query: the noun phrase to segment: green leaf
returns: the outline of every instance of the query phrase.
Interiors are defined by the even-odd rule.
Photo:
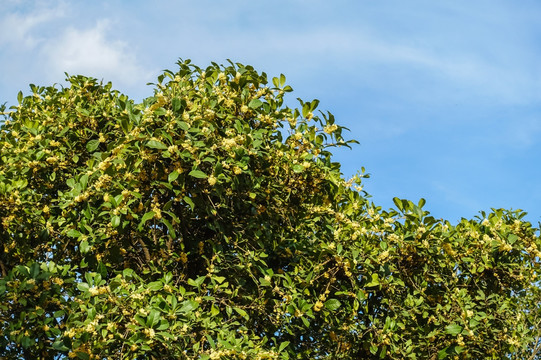
[[[178,121],[177,124],[179,128],[185,131],[189,130],[190,126],[190,125],[185,122],[181,121]]]
[[[149,140],[146,144],[147,147],[155,149],[160,149],[164,150],[167,149],[167,146],[161,142],[156,140]]]
[[[201,276],[194,280],[190,278],[189,280],[188,278],[188,284],[195,287],[199,288],[206,278],[206,276]]]
[[[249,107],[253,109],[259,108],[262,104],[263,106],[263,102],[258,99],[254,99],[249,102],[248,107]]]
[[[166,114],[166,110],[163,108],[161,107],[154,110],[154,114],[159,116],[164,115]]]
[[[333,311],[338,309],[341,305],[340,301],[337,299],[328,299],[324,304],[325,307],[329,310]]]
[[[296,173],[301,173],[304,169],[304,167],[303,166],[299,164],[295,164],[293,167],[293,171]]]
[[[164,218],[161,219],[161,220],[163,224],[165,224],[168,230],[169,236],[174,239],[176,238],[176,233],[172,225],[169,221]]]
[[[81,253],[85,254],[86,253],[90,250],[90,248],[89,244],[87,240],[84,240],[79,244]]]
[[[143,216],[139,225],[139,227],[142,227],[148,220],[153,218],[155,216],[155,212],[154,211],[150,211],[146,213]]]
[[[184,313],[190,312],[198,308],[199,304],[195,301],[191,300],[187,300],[182,302],[182,306],[180,307],[179,312]]]
[[[212,349],[216,348],[215,342],[214,341],[210,335],[209,334],[205,334],[207,340],[209,344]]]
[[[240,315],[247,320],[249,319],[249,316],[246,311],[238,307],[233,307],[234,310]]]
[[[135,315],[135,320],[142,326],[146,326],[146,323],[144,319],[138,314]]]
[[[519,237],[517,235],[513,234],[509,234],[508,238],[507,239],[509,243],[510,244],[512,245],[513,244],[517,241]]]
[[[191,199],[190,197],[186,196],[185,195],[183,199],[191,208],[191,210],[193,210],[195,205]]]
[[[223,282],[226,278],[221,276],[214,276],[211,278],[220,284],[224,283]]]
[[[284,74],[280,74],[280,85],[281,87],[285,85],[286,79],[286,78]]]
[[[159,281],[153,281],[155,282],[150,282],[147,287],[149,290],[154,291],[158,291],[162,289],[163,287],[163,283]]]
[[[93,152],[98,148],[100,143],[99,140],[95,139],[87,142],[86,147],[87,151],[89,152]]]
[[[365,285],[367,286],[365,287],[371,287],[378,286],[380,284],[379,279],[379,277],[377,273],[375,273],[371,275],[371,281]]]
[[[178,171],[175,170],[169,174],[168,177],[168,182],[170,183],[174,181],[178,178],[179,174]]]
[[[393,200],[394,203],[400,211],[403,211],[403,205],[401,199],[397,198],[399,197],[394,197]]]
[[[284,350],[290,343],[289,341],[284,341],[286,342],[283,342],[280,344],[278,352],[280,352]]]
[[[72,229],[67,232],[67,236],[74,238],[79,238],[82,234],[78,231],[74,229]]]
[[[84,292],[88,292],[90,287],[87,283],[83,282],[82,282],[78,284],[77,283],[77,287],[80,291]]]
[[[86,174],[82,175],[79,181],[82,187],[82,190],[86,190],[86,189],[88,182],[88,176],[89,175]]]
[[[161,320],[160,321],[160,325],[155,329],[160,330],[165,330],[169,329],[169,321],[163,319]],[[173,335],[169,334],[168,335],[172,336],[169,338],[173,339],[174,337]],[[162,334],[164,334],[163,332]]]
[[[120,216],[116,215],[112,217],[111,222],[112,226],[115,228],[119,226],[121,221],[121,220]]]
[[[178,112],[183,106],[182,100],[177,97],[176,97],[172,99],[172,105],[173,111]]]
[[[188,174],[193,177],[202,179],[207,178],[207,175],[203,172],[199,170],[193,170]]]
[[[85,352],[81,352],[77,351],[75,352],[78,358],[81,359],[85,360],[89,360],[90,358],[89,354]]]
[[[448,355],[447,351],[448,349],[447,347],[443,349],[438,352],[438,359],[445,359]]]
[[[146,326],[151,327],[151,328],[158,324],[160,319],[160,314],[156,309],[152,309],[147,317]]]
[[[458,334],[462,331],[462,327],[459,325],[455,324],[451,324],[445,327],[445,331],[446,333],[454,336]]]

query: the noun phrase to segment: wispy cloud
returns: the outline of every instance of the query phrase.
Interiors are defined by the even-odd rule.
[[[21,48],[28,49],[35,47],[41,42],[47,40],[44,34],[40,33],[38,27],[56,20],[65,16],[67,4],[60,2],[56,2],[52,3],[45,1],[41,3],[37,3],[35,8],[30,11],[17,11],[9,12],[11,6],[16,7],[21,2],[12,1],[4,5],[8,8],[4,10],[4,16],[0,15],[0,45],[4,46],[9,45],[21,50]]]
[[[58,39],[50,39],[43,47],[42,52],[48,61],[50,68],[57,72],[67,72],[71,74],[82,74],[119,82],[124,85],[131,86],[137,84],[143,84],[151,79],[153,73],[138,63],[136,52],[131,50],[127,42],[112,37],[111,23],[105,19],[97,22],[95,26],[88,29],[79,29],[72,26],[64,30]]]
[[[332,27],[332,29],[322,29],[281,36],[270,34],[268,39],[258,42],[264,45],[268,52],[276,50],[295,55],[308,64],[312,61],[320,62],[322,57],[336,63],[343,63],[357,69],[352,75],[363,73],[363,64],[373,64],[381,68],[387,65],[398,66],[406,73],[404,66],[412,68],[417,76],[420,75],[446,87],[458,88],[472,95],[489,97],[510,103],[522,103],[540,100],[541,80],[541,73],[537,73],[532,66],[520,63],[520,55],[517,55],[518,61],[507,61],[501,53],[490,57],[481,51],[477,52],[466,49],[455,48],[451,51],[442,51],[428,44],[420,45],[411,45],[389,40],[372,33]]]

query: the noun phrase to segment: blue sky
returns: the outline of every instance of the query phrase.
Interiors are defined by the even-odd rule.
[[[178,58],[190,59],[201,67],[212,61],[224,64],[227,59],[251,65],[272,77],[284,73],[294,91],[290,98],[320,99],[320,109],[333,112],[339,123],[351,129],[349,136],[361,142],[352,149],[336,151],[336,160],[342,162],[344,175],[350,176],[363,166],[373,175],[364,185],[376,204],[389,209],[395,196],[416,201],[421,197],[428,199],[425,208],[435,216],[455,222],[462,217],[470,218],[491,208],[524,209],[534,224],[541,220],[541,166],[541,2],[532,0],[450,1],[286,0],[264,1],[242,0],[199,0],[113,1],[1,0],[0,25],[0,103],[15,104],[18,90],[28,91],[28,84],[47,85],[64,82],[64,72],[87,75],[113,82],[113,86],[138,101],[153,92],[145,83],[154,81],[163,69],[174,69]]]

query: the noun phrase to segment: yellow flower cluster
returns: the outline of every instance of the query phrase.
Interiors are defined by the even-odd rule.
[[[338,128],[339,127],[335,124],[331,124],[333,125],[328,125],[324,127],[324,132],[328,134],[331,134],[335,132]]]
[[[98,296],[109,292],[110,291],[108,286],[97,287],[93,286],[89,288],[89,292],[91,296]]]

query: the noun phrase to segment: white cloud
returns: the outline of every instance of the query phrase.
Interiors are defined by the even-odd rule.
[[[41,25],[46,24],[63,17],[65,14],[66,5],[62,2],[58,2],[52,5],[47,2],[42,2],[29,13],[5,11],[3,16],[0,17],[0,45],[11,45],[20,50],[22,48],[33,48],[41,42],[45,40],[43,35],[36,29]],[[18,3],[13,0],[12,3]]]
[[[517,52],[512,62],[506,59],[502,51],[491,58],[481,51],[475,52],[466,49],[454,48],[444,52],[428,44],[421,46],[409,45],[384,39],[372,34],[364,33],[359,29],[351,32],[347,29],[333,28],[282,36],[273,35],[264,41],[260,41],[269,51],[273,46],[289,54],[293,53],[311,63],[310,57],[319,62],[322,56],[334,62],[344,63],[358,69],[358,73],[363,74],[363,64],[375,64],[381,70],[385,64],[413,67],[416,71],[412,74],[420,75],[444,86],[463,90],[472,96],[485,96],[509,103],[521,103],[540,100],[539,91],[541,89],[541,77],[535,76],[534,69],[528,66],[530,55],[527,49],[523,49],[526,53],[522,54],[511,46],[510,51]]]
[[[99,78],[126,86],[140,85],[151,79],[153,72],[147,70],[138,64],[135,51],[131,49],[126,42],[115,39],[111,36],[111,23],[106,20],[99,20],[94,27],[87,29],[79,29],[72,27],[65,29],[58,39],[52,39],[44,46],[42,50],[48,60],[49,65],[55,73],[67,72],[74,75],[80,74]]]

